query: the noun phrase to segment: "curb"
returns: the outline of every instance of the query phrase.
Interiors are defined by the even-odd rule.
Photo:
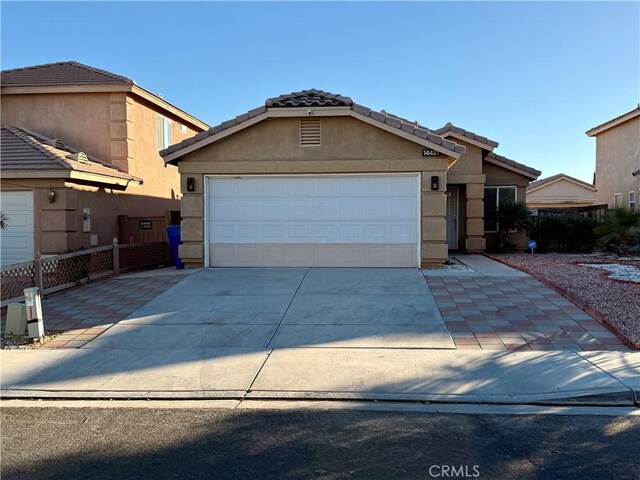
[[[634,350],[640,350],[640,343],[637,343],[628,338],[621,332],[603,315],[574,294],[565,289],[554,284],[538,274],[531,272],[510,264],[503,260],[492,256],[488,254],[482,254],[490,259],[529,275],[561,295],[593,318],[607,328],[610,332],[615,334],[627,346]]]

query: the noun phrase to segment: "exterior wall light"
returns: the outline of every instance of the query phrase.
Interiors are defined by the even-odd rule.
[[[49,203],[55,203],[56,197],[56,192],[50,187],[49,191],[47,194],[47,196]]]

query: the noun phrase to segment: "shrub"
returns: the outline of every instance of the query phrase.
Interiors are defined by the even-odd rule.
[[[616,208],[609,211],[603,224],[596,228],[595,232],[598,238],[598,245],[605,246],[622,255],[628,255],[634,238],[638,234],[637,230],[640,226],[640,212],[624,208]]]

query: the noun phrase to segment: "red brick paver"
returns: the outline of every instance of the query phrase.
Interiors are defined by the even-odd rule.
[[[498,277],[475,276],[471,277],[427,277],[427,281],[458,349],[476,349],[517,351],[528,350],[630,350],[617,336],[572,303],[540,282],[530,277],[504,278]]]
[[[63,333],[41,347],[46,349],[69,348],[79,348],[99,335],[186,277],[182,275],[159,275],[150,277],[115,278],[93,282],[74,289],[48,296],[43,302],[43,311],[46,331],[63,331]],[[2,331],[4,331],[4,315],[3,319]]]

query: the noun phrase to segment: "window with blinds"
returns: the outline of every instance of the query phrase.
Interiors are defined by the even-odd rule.
[[[321,124],[319,118],[303,118],[300,122],[300,146],[321,146]]]

